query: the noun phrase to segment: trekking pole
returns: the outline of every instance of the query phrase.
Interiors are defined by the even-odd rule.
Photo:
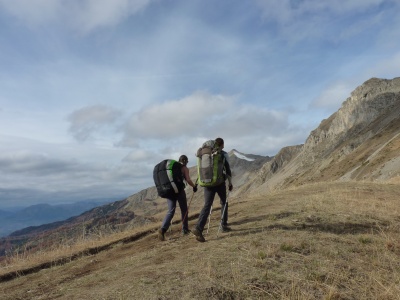
[[[182,220],[181,230],[183,230],[183,224],[188,215],[188,212],[192,201],[194,197],[195,192],[193,191],[191,198],[188,205],[186,213],[183,219]],[[195,182],[196,187],[197,186],[198,178],[197,178]]]
[[[229,192],[228,193],[226,199],[226,200],[222,213],[221,217],[221,221],[218,229],[217,236],[218,237],[220,230],[221,230],[224,216],[227,205],[228,204]]]
[[[210,222],[212,210],[212,205],[211,207],[208,219],[207,233],[207,235],[209,230],[210,224]]]

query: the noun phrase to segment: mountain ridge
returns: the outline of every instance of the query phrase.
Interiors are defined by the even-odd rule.
[[[93,208],[111,201],[80,201],[69,204],[58,204],[54,205],[46,203],[35,204],[15,211],[8,211],[0,212],[1,217],[0,222],[0,237],[8,235],[15,231],[32,226],[37,226],[48,223],[61,221],[80,214]]]
[[[396,179],[399,175],[399,155],[395,154],[400,147],[398,140],[400,129],[400,78],[398,77],[392,80],[372,78],[355,89],[343,104],[341,108],[327,119],[321,121],[320,125],[310,133],[304,144],[283,148],[274,158],[271,162],[264,165],[254,182],[247,183],[254,189],[259,188],[266,191],[311,182],[329,180],[383,180]],[[374,163],[366,159],[380,149],[381,153],[374,157]],[[354,169],[364,168],[365,172],[354,173]],[[388,165],[389,162],[395,166],[390,169]],[[381,149],[382,145],[386,146]]]

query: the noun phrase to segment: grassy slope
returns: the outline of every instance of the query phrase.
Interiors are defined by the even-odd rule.
[[[193,236],[183,237],[179,235],[180,224],[174,225],[165,242],[158,241],[155,232],[135,241],[115,244],[95,255],[83,256],[66,264],[0,283],[0,299],[212,299],[400,299],[400,205],[400,184],[351,183],[314,184],[278,192],[255,198],[230,199],[230,223],[233,230],[229,233],[221,233],[217,236],[219,212],[214,210],[206,243],[198,243]],[[21,261],[12,260],[0,270],[2,274],[21,266]],[[215,209],[220,205],[215,200]],[[136,232],[127,232],[128,237]],[[146,228],[152,232],[156,228]]]

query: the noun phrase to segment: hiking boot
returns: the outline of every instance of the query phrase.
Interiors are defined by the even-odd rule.
[[[160,241],[165,241],[165,235],[164,237],[165,231],[165,230],[161,228],[161,229],[158,230],[158,237]]]
[[[201,231],[196,228],[194,228],[191,232],[192,234],[196,236],[196,240],[200,242],[205,242],[205,240],[204,236],[203,236]]]
[[[221,231],[223,232],[227,232],[231,231],[231,228],[229,226],[225,225],[221,225]]]
[[[188,229],[183,229],[182,232],[183,237],[184,236],[189,234],[192,232]]]

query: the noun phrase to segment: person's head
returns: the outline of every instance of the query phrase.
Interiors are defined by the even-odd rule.
[[[219,137],[215,139],[215,143],[219,146],[220,149],[223,149],[224,147],[224,140],[221,138]]]
[[[183,164],[184,165],[186,165],[188,162],[188,157],[185,155],[181,155],[179,158],[179,162]]]

